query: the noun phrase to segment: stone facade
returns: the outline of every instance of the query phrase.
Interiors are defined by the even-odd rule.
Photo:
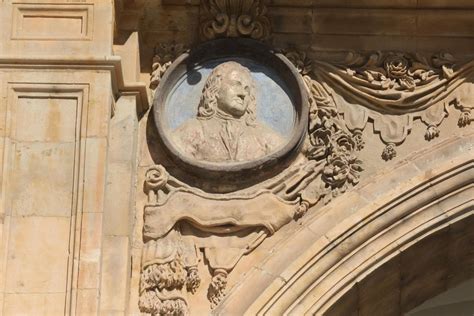
[[[0,0],[0,143],[1,149],[0,264],[0,315],[277,315],[281,314],[352,315],[424,315],[421,304],[474,278],[474,140],[474,5],[470,1],[454,0],[341,1],[337,0],[212,0],[22,1]],[[446,315],[474,305],[473,295],[462,304],[452,304]]]

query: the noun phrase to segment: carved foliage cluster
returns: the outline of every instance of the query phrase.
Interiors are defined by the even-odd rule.
[[[375,85],[375,89],[387,90],[390,89],[414,91],[415,87],[426,85],[441,77],[447,79],[451,78],[454,72],[453,67],[455,60],[453,56],[447,53],[440,53],[434,56],[430,59],[420,54],[413,54],[397,52],[377,52],[367,55],[368,56],[352,52],[348,54],[344,64],[348,67],[346,71],[349,75],[354,76]]]
[[[148,266],[142,271],[140,288],[142,292],[139,302],[140,311],[153,315],[184,315],[188,313],[187,303],[184,299],[171,297],[166,297],[165,292],[170,291],[177,290],[181,291],[186,282],[187,272],[182,263],[178,258],[168,263],[162,264],[153,264]]]
[[[307,158],[319,162],[317,166],[323,166],[317,178],[302,191],[301,196],[304,205],[313,205],[322,197],[327,204],[334,197],[344,193],[351,185],[355,185],[359,182],[360,172],[363,171],[362,163],[357,157],[357,151],[363,148],[364,144],[359,132],[349,132],[338,112],[334,101],[322,85],[311,77],[313,66],[311,60],[303,53],[292,51],[284,53],[295,66],[303,78],[309,94],[309,105],[310,103],[308,134],[303,151]]]
[[[203,0],[201,3],[201,16],[200,33],[203,40],[209,40],[221,37],[247,37],[259,40],[264,40],[268,38],[270,33],[270,22],[266,15],[267,10],[262,0]]]
[[[452,105],[461,112],[458,123],[461,128],[469,125],[472,120],[471,115],[472,105],[466,96],[470,94],[472,89],[470,82],[474,76],[472,63],[459,64],[451,54],[443,53],[427,56],[418,53],[386,52],[377,52],[366,54],[350,52],[344,62],[332,64],[315,60],[314,73],[317,81],[334,92],[339,113],[343,114],[345,124],[353,133],[360,133],[364,129],[369,118],[373,121],[374,129],[386,146],[381,155],[384,160],[389,160],[397,156],[396,147],[405,141],[412,127],[414,120],[419,120],[426,125],[425,139],[429,141],[439,136],[440,132],[438,127],[448,114],[448,106]]]

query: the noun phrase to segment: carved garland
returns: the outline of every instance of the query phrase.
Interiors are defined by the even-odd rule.
[[[470,124],[472,120],[471,113],[473,106],[468,97],[472,92],[472,86],[468,80],[474,78],[474,63],[470,62],[463,65],[457,65],[454,57],[450,54],[442,53],[427,57],[420,54],[415,54],[395,52],[376,52],[365,55],[354,53],[349,53],[345,61],[341,63],[331,64],[323,62],[315,62],[313,72],[316,79],[334,98],[339,112],[343,114],[346,126],[354,133],[360,133],[364,130],[369,117],[373,122],[375,132],[379,133],[381,140],[387,145],[381,155],[384,160],[390,160],[396,156],[396,146],[404,142],[409,133],[415,119],[421,120],[427,127],[424,138],[428,141],[438,137],[440,132],[438,127],[448,114],[448,107],[452,106],[461,112],[458,122],[459,127],[464,127]]]

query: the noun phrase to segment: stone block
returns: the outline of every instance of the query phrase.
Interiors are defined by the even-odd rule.
[[[130,259],[129,248],[129,237],[105,236],[103,242],[103,252],[100,305],[101,311],[106,312],[103,310],[120,310],[124,311],[126,308],[130,271],[129,257]]]
[[[138,123],[136,115],[136,101],[134,96],[122,96],[117,102],[114,116],[110,123],[109,151],[108,156],[108,160],[111,162],[119,162],[131,164],[135,162],[136,152],[136,146],[138,134]]]
[[[357,288],[353,287],[338,300],[338,303],[332,306],[325,315],[330,316],[359,316],[358,305],[358,293]]]
[[[276,6],[281,6],[300,7],[311,7],[313,3],[313,0],[269,0],[268,3],[269,10],[271,11],[273,6],[278,7]]]
[[[417,46],[417,42],[415,38],[409,36],[389,35],[329,35],[313,34],[311,42],[311,49],[315,51],[329,51],[333,52],[338,51],[351,51],[349,50],[372,51],[380,50],[395,51],[403,50],[410,51],[415,51]]]
[[[80,260],[91,262],[99,262],[101,254],[102,224],[103,226],[102,217],[102,213],[82,213],[81,233],[80,256]]]
[[[57,142],[74,142],[76,137],[76,132],[77,128],[76,124],[77,110],[77,99],[63,97],[65,98],[56,97],[46,98],[24,97],[19,97],[15,107],[16,116],[16,126],[14,134],[12,138],[19,141],[34,141]]]
[[[89,77],[85,74],[86,80],[91,81],[90,88],[90,92],[84,89],[83,98],[83,110],[87,109],[87,113],[85,110],[83,116],[87,118],[87,129],[82,131],[82,137],[93,137],[97,138],[102,137],[107,137],[109,129],[109,122],[112,115],[112,107],[113,103],[112,94],[109,89],[112,83],[109,73],[103,72],[95,72],[94,77]]]
[[[316,9],[313,15],[313,32],[317,34],[328,34],[341,35],[345,34],[372,35],[387,35],[408,36],[416,33],[416,14],[412,11],[404,11],[398,10],[396,14],[392,11],[367,9],[361,10],[339,9],[324,9]]]
[[[51,316],[57,316],[64,315],[66,307],[65,304],[65,293],[56,293],[38,294],[30,293],[26,294],[22,293],[10,293],[5,295],[5,302],[3,306],[3,315],[7,316],[24,315]]]
[[[272,27],[274,32],[285,33],[311,33],[312,10],[308,8],[295,8],[277,7],[273,7],[269,12],[269,17],[272,23]]]
[[[439,8],[454,9],[452,8],[460,9],[464,8],[465,9],[470,9],[474,8],[474,3],[470,0],[417,0],[417,5],[418,7],[429,8]]]
[[[97,289],[99,285],[100,271],[100,263],[97,261],[79,260],[78,264],[79,268],[78,272],[77,287],[81,289]]]
[[[444,10],[441,15],[439,11],[431,11],[423,12],[423,14],[418,14],[417,19],[417,29],[416,34],[420,36],[434,36],[439,37],[443,36],[454,37],[474,37],[474,21],[472,12],[464,10]]]
[[[73,197],[74,175],[75,143],[36,143],[18,143],[14,145],[11,176],[10,179],[11,209],[13,215],[22,215],[57,216],[70,217],[75,210],[71,210]]]
[[[107,155],[107,138],[86,138],[84,141],[86,147],[84,169],[84,185],[83,212],[103,212],[105,196],[105,191]]]
[[[122,61],[122,67],[124,79],[125,83],[126,82],[134,83],[139,81],[140,66],[139,53],[139,43],[138,32],[133,32],[127,39],[123,45],[114,45],[114,54],[120,56]]]
[[[410,310],[423,302],[426,297],[431,297],[442,292],[447,289],[447,275],[448,269],[447,260],[448,231],[446,228],[431,235],[404,251],[401,255],[400,265],[401,269],[401,283],[400,310],[402,313]],[[424,256],[419,256],[421,252]]]
[[[7,259],[7,266],[5,288],[6,293],[63,293],[63,297],[65,296],[66,286],[71,281],[68,281],[68,266],[71,259],[69,251],[70,229],[70,219],[66,217],[50,217],[30,216],[28,217],[12,217],[11,222]]]
[[[199,15],[199,8],[196,6],[161,6],[147,13],[154,16],[151,18],[145,19],[145,25],[141,25],[146,29],[152,31],[172,31],[187,32],[198,29]]]
[[[132,194],[132,168],[130,164],[124,163],[109,163],[108,168],[107,182],[105,203],[104,216],[106,219],[104,223],[104,235],[115,235],[126,236],[130,233],[132,216],[131,212],[132,202],[131,204]]]
[[[78,289],[77,292],[77,306],[75,311],[77,315],[98,315],[98,303],[99,291],[96,289]]]
[[[394,316],[400,315],[399,307],[400,289],[399,291],[400,282],[399,259],[397,256],[367,277],[362,282],[357,285],[358,294],[359,316],[381,315]]]
[[[417,4],[418,0],[313,0],[313,5],[317,7],[324,7],[345,8],[349,7],[354,8],[415,8]]]

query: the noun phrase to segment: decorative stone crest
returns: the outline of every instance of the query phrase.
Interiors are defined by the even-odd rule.
[[[221,37],[247,37],[259,40],[264,40],[268,38],[270,33],[270,23],[266,15],[267,10],[262,0],[203,0],[201,3],[201,18],[200,31],[202,40],[210,40]]]

